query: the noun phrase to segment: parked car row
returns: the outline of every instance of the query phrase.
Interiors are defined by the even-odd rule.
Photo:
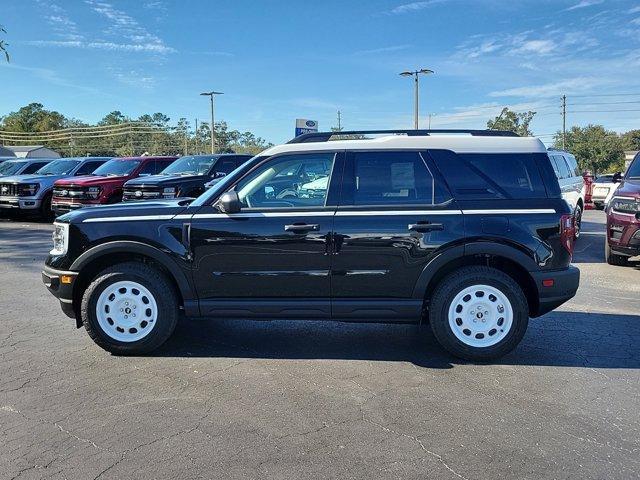
[[[45,217],[63,214],[81,207],[157,198],[196,197],[204,191],[206,182],[221,178],[249,159],[249,155],[221,154],[178,157],[152,157],[148,156],[119,158],[103,157],[87,157],[52,159],[11,159],[0,163],[0,210],[25,211],[35,212]]]

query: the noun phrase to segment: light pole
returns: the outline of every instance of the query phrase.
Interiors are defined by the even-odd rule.
[[[223,92],[212,91],[210,92],[204,92],[199,95],[205,96],[209,96],[211,104],[211,153],[214,154],[215,152],[215,134],[214,111],[214,95],[223,95]]]
[[[412,76],[414,77],[415,93],[414,118],[414,127],[416,130],[419,129],[419,74],[435,74],[431,69],[423,69],[412,71],[405,71],[400,73],[400,75],[405,77]]]

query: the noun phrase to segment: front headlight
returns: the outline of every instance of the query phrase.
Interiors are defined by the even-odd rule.
[[[88,198],[95,199],[97,199],[100,195],[101,190],[100,187],[89,187],[86,194],[87,194]]]
[[[163,189],[163,197],[166,198],[174,198],[176,195],[176,188],[174,187],[167,187]]]
[[[63,255],[67,253],[69,236],[69,224],[63,223],[54,223],[54,230],[52,236],[53,243],[53,247],[49,254],[53,255]]]
[[[616,212],[630,214],[635,214],[640,212],[640,201],[636,199],[625,197],[613,197],[610,203],[611,208]]]
[[[20,184],[18,188],[18,192],[19,196],[34,196],[38,191],[40,186],[36,183],[32,184]]]

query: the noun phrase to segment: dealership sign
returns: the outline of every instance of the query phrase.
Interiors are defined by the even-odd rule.
[[[313,133],[318,132],[318,122],[314,120],[300,119],[296,119],[296,123],[295,134],[296,137],[303,134],[309,133]]]

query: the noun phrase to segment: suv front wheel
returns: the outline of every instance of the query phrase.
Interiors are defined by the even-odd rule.
[[[461,268],[451,273],[442,280],[435,289],[430,305],[430,323],[434,334],[439,343],[453,355],[470,361],[484,361],[501,357],[515,348],[524,336],[528,325],[528,304],[521,288],[511,277],[496,269],[483,266],[471,266]]]
[[[81,305],[81,315],[82,321],[90,337],[102,348],[114,354],[134,355],[147,353],[159,347],[170,337],[175,328],[179,314],[178,301],[176,294],[165,275],[148,265],[138,262],[130,262],[116,265],[104,270],[93,280],[84,293]]]

